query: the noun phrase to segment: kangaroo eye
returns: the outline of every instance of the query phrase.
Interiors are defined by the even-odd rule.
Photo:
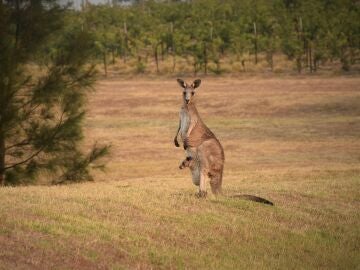
[[[186,94],[186,92],[183,92],[184,97]]]
[[[192,92],[192,94],[191,92],[192,96],[196,93]]]

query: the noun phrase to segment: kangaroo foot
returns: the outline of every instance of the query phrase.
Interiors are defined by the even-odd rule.
[[[205,191],[200,191],[198,192],[194,195],[198,198],[206,198],[207,194],[207,192]]]

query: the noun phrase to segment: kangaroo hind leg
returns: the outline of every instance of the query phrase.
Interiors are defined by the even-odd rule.
[[[222,193],[222,171],[214,171],[209,173],[210,183],[211,188],[212,192],[214,195],[218,195]]]
[[[200,168],[199,189],[199,190],[197,194],[195,195],[199,198],[205,198],[207,196],[206,185],[206,174],[203,169],[202,171]]]

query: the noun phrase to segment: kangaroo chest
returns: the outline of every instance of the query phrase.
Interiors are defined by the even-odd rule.
[[[182,139],[187,140],[188,146],[192,147],[196,147],[200,145],[204,141],[210,138],[215,137],[211,131],[207,128],[199,118],[197,114],[197,111],[192,108],[190,109],[182,107],[180,113],[180,134]]]
[[[185,139],[190,126],[191,120],[191,119],[189,111],[182,107],[180,113],[180,132],[182,139]]]

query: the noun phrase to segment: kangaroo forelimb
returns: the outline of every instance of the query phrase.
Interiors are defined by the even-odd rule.
[[[179,125],[175,136],[174,139],[174,143],[176,147],[179,147],[180,146],[177,139],[180,129],[181,125],[181,121],[179,121]]]
[[[184,151],[185,150],[189,147],[189,145],[188,138],[187,140],[186,138],[183,142]]]
[[[175,146],[178,147],[180,146],[177,140],[177,136],[175,136],[174,141]]]

